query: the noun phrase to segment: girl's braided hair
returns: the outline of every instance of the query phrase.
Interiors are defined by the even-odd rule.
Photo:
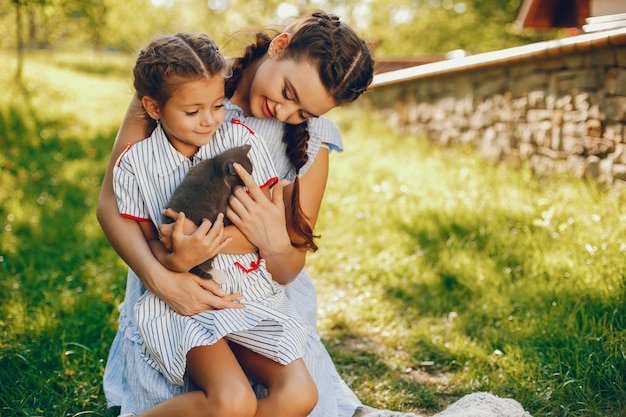
[[[307,62],[313,64],[318,70],[321,82],[333,98],[336,105],[349,103],[357,99],[367,88],[372,81],[374,63],[367,45],[349,26],[341,22],[337,16],[320,11],[315,11],[291,23],[284,31],[291,35],[290,42],[281,54],[280,59],[292,59],[299,62]],[[285,124],[282,141],[287,145],[286,153],[296,172],[291,204],[293,227],[297,235],[302,238],[303,243],[292,243],[297,247],[303,247],[313,251],[317,250],[312,229],[299,204],[299,171],[308,161],[307,147],[309,138],[307,121],[297,125]],[[247,47],[243,56],[234,60],[232,68],[232,76],[226,80],[225,93],[228,98],[232,97],[245,69],[267,53],[272,37],[261,32],[256,34],[255,42]]]
[[[178,33],[174,35],[163,35],[156,38],[146,47],[139,52],[133,71],[136,95],[140,99],[146,95],[152,98],[162,107],[181,84],[204,78],[209,78],[219,75],[223,77],[227,76],[227,64],[214,41],[207,34]]]

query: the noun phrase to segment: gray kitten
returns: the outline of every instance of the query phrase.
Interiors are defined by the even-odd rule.
[[[212,158],[204,160],[191,168],[174,192],[167,206],[178,212],[184,212],[186,216],[199,226],[205,217],[213,223],[219,213],[225,213],[230,195],[236,185],[243,185],[232,164],[236,162],[245,168],[248,173],[252,173],[252,164],[247,155],[252,145],[244,145],[232,148]],[[203,263],[191,269],[191,272],[207,280],[213,278],[209,271],[212,269],[213,257]],[[162,215],[162,223],[171,223],[175,220]],[[225,216],[223,224],[227,225],[231,223]]]

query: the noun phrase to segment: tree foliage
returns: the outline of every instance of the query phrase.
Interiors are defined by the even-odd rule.
[[[513,46],[540,39],[542,35],[522,33],[513,29],[513,24],[523,0],[388,0],[384,2],[376,0],[152,0],[0,0],[0,48],[16,48],[19,39],[16,21],[17,4],[22,10],[20,34],[27,48],[91,47],[98,50],[136,51],[157,33],[183,31],[204,31],[209,33],[222,45],[228,48],[233,45],[234,34],[246,34],[252,30],[282,25],[303,12],[319,8],[338,14],[367,40],[379,43],[376,56],[442,55],[451,50],[460,49],[475,53]]]
[[[523,0],[469,0],[465,1],[445,0],[390,0],[383,6],[375,2],[369,3],[370,10],[364,14],[369,20],[365,22],[362,16],[352,16],[352,24],[356,27],[362,27],[366,37],[381,42],[376,52],[380,56],[441,55],[453,50],[461,49],[471,53],[478,53],[511,47],[543,39],[544,37],[553,38],[555,33],[544,33],[522,32],[515,29],[514,24]]]

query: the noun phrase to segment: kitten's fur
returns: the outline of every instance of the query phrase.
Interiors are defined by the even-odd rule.
[[[253,165],[247,155],[252,145],[244,145],[232,148],[212,158],[202,161],[195,166],[191,168],[174,192],[167,206],[178,212],[184,212],[187,218],[191,219],[196,225],[200,225],[205,218],[213,223],[219,213],[225,213],[232,190],[237,185],[243,185],[243,183],[233,168],[233,163],[237,162],[251,174]],[[211,279],[212,275],[208,272],[212,269],[212,258],[195,267],[190,271],[203,278]],[[162,215],[162,223],[171,223],[175,220]],[[224,225],[230,224],[227,218],[224,218]]]

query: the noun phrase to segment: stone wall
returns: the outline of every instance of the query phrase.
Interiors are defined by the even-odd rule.
[[[376,75],[368,99],[376,112],[402,131],[425,137],[438,145],[465,144],[473,147],[491,160],[505,161],[518,165],[525,161],[537,175],[549,175],[556,172],[569,172],[578,177],[591,177],[602,183],[621,188],[626,186],[626,29],[616,31],[584,35],[425,65]]]

